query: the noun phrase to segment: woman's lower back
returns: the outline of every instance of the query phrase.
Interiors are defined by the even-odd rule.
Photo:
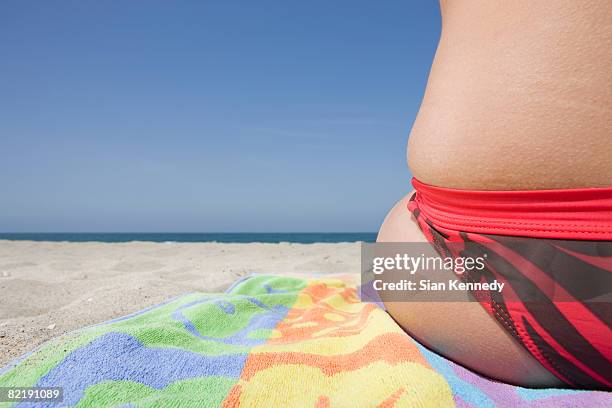
[[[444,187],[501,190],[592,187],[611,187],[612,183],[612,51],[612,7],[609,2],[591,1],[567,1],[543,2],[523,1],[501,2],[465,0],[442,1],[442,34],[421,108],[409,138],[408,161],[414,176],[425,183]]]
[[[612,7],[608,2],[584,1],[533,2],[529,1],[498,2],[467,0],[441,0],[443,27],[441,37],[422,104],[409,138],[408,160],[412,175],[426,184],[455,189],[492,190],[568,189],[586,187],[612,187],[612,52]],[[549,372],[476,303],[404,303],[387,304],[388,311],[408,331],[424,343],[458,362],[489,376],[505,381],[528,386],[561,386],[561,381]],[[378,241],[412,242],[427,241],[406,208],[410,193],[390,211],[379,233]]]

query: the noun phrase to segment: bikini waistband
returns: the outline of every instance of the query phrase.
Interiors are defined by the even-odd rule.
[[[499,191],[451,189],[427,185],[413,178],[412,183],[416,191],[415,200],[420,211],[436,226],[460,231],[499,235],[520,236],[539,238],[584,240],[612,240],[612,188],[592,188],[536,190]]]

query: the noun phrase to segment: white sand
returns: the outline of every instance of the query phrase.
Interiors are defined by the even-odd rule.
[[[168,243],[133,242],[129,243],[83,243],[8,241],[0,241],[0,366],[49,339],[68,331],[128,314],[161,302],[173,296],[195,291],[212,292],[224,291],[235,280],[252,272],[266,273],[308,272],[325,273],[359,273],[360,247],[358,243],[324,244],[259,244]]]

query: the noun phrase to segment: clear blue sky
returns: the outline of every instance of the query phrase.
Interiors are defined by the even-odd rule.
[[[405,159],[407,137],[421,99],[440,29],[437,1],[276,1],[63,1],[45,2],[3,1],[0,10],[0,232],[158,231],[207,232],[376,231],[391,205],[408,191],[410,178]]]

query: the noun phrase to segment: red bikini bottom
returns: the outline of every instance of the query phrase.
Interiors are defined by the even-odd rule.
[[[408,206],[426,237],[442,256],[457,255],[451,248],[456,248],[458,243],[469,243],[470,248],[479,247],[488,254],[485,269],[462,274],[460,278],[468,282],[505,282],[508,289],[504,293],[492,292],[473,294],[483,307],[523,346],[548,370],[568,385],[579,388],[612,389],[612,304],[610,300],[612,291],[612,188],[523,191],[474,191],[451,189],[430,186],[413,179],[416,191]]]

